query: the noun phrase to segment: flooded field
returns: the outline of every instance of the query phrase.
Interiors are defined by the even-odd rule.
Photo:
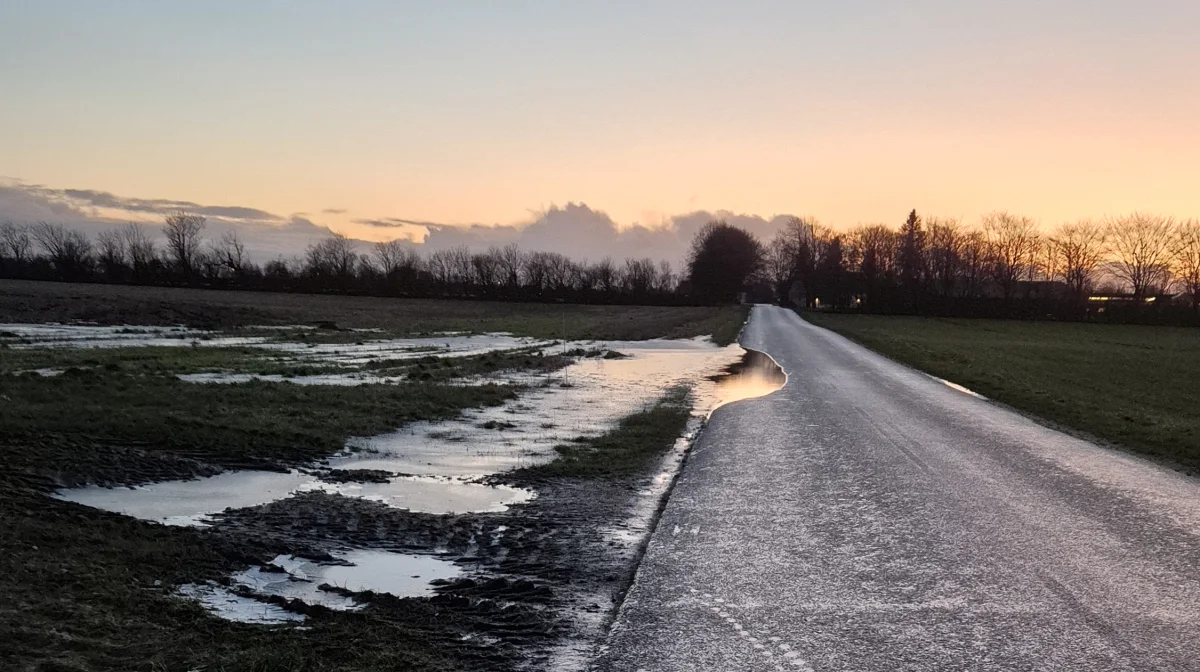
[[[732,345],[719,348],[707,338],[552,342],[500,334],[450,334],[398,339],[371,332],[354,333],[348,342],[282,341],[278,331],[233,336],[174,327],[154,328],[0,324],[0,340],[13,349],[110,349],[188,346],[216,354],[222,348],[251,348],[269,362],[299,362],[328,369],[318,373],[252,373],[235,369],[192,371],[173,360],[181,384],[233,390],[249,385],[321,387],[404,386],[429,369],[454,386],[509,385],[519,393],[499,405],[465,408],[452,419],[411,421],[389,432],[348,438],[337,454],[284,469],[226,469],[211,475],[115,487],[88,486],[56,489],[54,498],[163,525],[206,530],[231,539],[252,539],[282,551],[216,580],[179,584],[172,594],[196,602],[218,617],[240,623],[281,626],[304,622],[313,608],[355,612],[371,606],[380,594],[402,599],[505,600],[538,606],[527,617],[553,623],[557,645],[540,648],[556,670],[577,665],[602,632],[613,604],[693,439],[710,413],[721,405],[770,393],[784,384],[785,376],[767,356]],[[627,419],[649,413],[684,389],[688,419],[653,461],[630,476],[554,477],[537,470],[566,454],[620,435]],[[493,356],[526,362],[454,368],[453,362]],[[64,368],[44,367],[27,371],[39,377],[64,375]],[[404,369],[396,362],[420,363]]]

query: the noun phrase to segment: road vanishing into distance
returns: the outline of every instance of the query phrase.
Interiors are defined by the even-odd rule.
[[[755,307],[742,344],[771,354],[789,376],[780,392],[717,409],[693,450],[674,488],[596,669],[607,671],[789,670],[846,671],[949,670],[1200,671],[1200,483],[1142,460],[1050,429],[1005,408],[888,360],[778,307]]]

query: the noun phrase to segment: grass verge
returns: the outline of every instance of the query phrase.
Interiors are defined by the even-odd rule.
[[[1195,329],[1143,326],[804,313],[811,323],[833,330],[893,359],[959,384],[1015,408],[1193,471],[1200,471],[1200,367],[1200,331]]]
[[[690,390],[686,387],[676,387],[669,391],[651,407],[623,418],[615,429],[597,437],[585,437],[573,443],[557,446],[557,457],[547,464],[524,468],[510,473],[517,480],[560,477],[591,478],[625,477],[643,472],[653,460],[668,451],[683,433],[691,413]]]

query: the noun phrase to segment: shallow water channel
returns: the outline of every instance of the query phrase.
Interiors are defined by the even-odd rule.
[[[622,353],[625,358],[585,358],[551,374],[504,374],[500,382],[518,382],[526,387],[521,396],[498,407],[471,410],[452,421],[414,423],[384,435],[351,439],[343,453],[305,468],[286,472],[235,471],[204,478],[163,482],[128,488],[82,487],[57,492],[60,499],[170,525],[206,525],[209,517],[222,511],[265,504],[314,490],[370,500],[413,512],[434,513],[498,512],[537,496],[533,491],[482,482],[489,475],[553,460],[556,446],[580,437],[596,436],[612,429],[622,418],[651,405],[672,388],[682,384],[692,388],[695,419],[627,521],[614,521],[613,538],[632,544],[646,535],[660,496],[668,486],[691,439],[709,413],[722,404],[769,393],[783,385],[785,377],[768,357],[733,346],[719,347],[704,339],[568,343],[542,347],[547,354],[575,349],[602,349]],[[451,578],[461,571],[456,565],[432,555],[410,555],[380,551],[347,550],[332,563],[317,563],[282,555],[266,568],[256,567],[233,576],[229,587],[212,584],[185,586],[180,593],[198,600],[222,617],[251,622],[291,622],[303,617],[254,597],[275,596],[343,609],[357,608],[357,603],[342,592],[321,589],[322,584],[352,591],[370,590],[403,596],[424,594],[434,578]],[[259,342],[255,345],[319,360],[353,365],[383,356],[468,355],[542,344],[505,335],[476,335],[381,341],[349,346]],[[59,348],[70,342],[130,345],[132,335],[99,332],[77,338],[57,327],[46,334]],[[335,482],[323,479],[332,469],[387,471],[381,482]],[[335,381],[293,381],[311,384],[359,384],[382,381],[368,375]],[[239,382],[223,374],[183,377],[198,384]],[[150,341],[188,338],[179,332],[137,335]],[[20,330],[23,337],[34,337],[32,330]]]

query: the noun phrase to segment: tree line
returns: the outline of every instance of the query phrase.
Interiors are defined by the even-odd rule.
[[[275,291],[350,293],[418,297],[659,304],[683,302],[679,278],[668,263],[647,258],[618,261],[607,258],[592,263],[578,262],[558,253],[524,250],[513,244],[477,252],[463,246],[421,254],[407,241],[376,242],[363,253],[358,242],[336,233],[310,244],[302,257],[255,263],[235,230],[205,239],[206,218],[182,212],[166,216],[160,232],[138,222],[98,232],[93,239],[73,228],[43,222],[31,225],[0,224],[0,277],[29,279],[205,287]]]
[[[1033,219],[1001,211],[985,215],[978,227],[968,227],[953,219],[923,218],[914,210],[897,229],[884,224],[861,225],[842,234],[811,219],[793,218],[766,245],[725,225],[710,225],[693,246],[691,262],[705,262],[723,248],[723,270],[704,272],[709,278],[723,273],[739,277],[744,290],[758,297],[805,307],[889,313],[1195,322],[1200,308],[1200,222],[1139,213],[1105,219],[1067,223],[1045,234]],[[694,285],[699,290],[727,298],[729,278],[708,286]]]
[[[442,298],[665,304],[769,301],[806,308],[913,314],[1197,323],[1200,312],[1200,222],[1141,213],[1067,223],[1045,233],[1032,218],[999,211],[985,215],[978,226],[967,226],[955,219],[923,218],[914,210],[901,225],[868,224],[841,233],[810,218],[793,218],[765,244],[744,229],[716,220],[695,235],[682,273],[649,258],[580,262],[556,253],[523,250],[514,244],[477,251],[463,246],[421,254],[409,241],[376,242],[363,253],[360,244],[336,233],[310,244],[302,257],[255,264],[235,231],[205,239],[206,218],[182,212],[167,216],[160,231],[135,223],[89,236],[60,224],[0,225],[0,277],[308,292],[330,292]]]

